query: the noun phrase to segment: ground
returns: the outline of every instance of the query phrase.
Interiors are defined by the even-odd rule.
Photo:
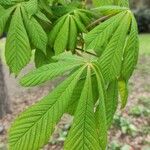
[[[150,35],[148,34],[146,35],[140,35],[140,54],[138,64],[133,76],[130,82],[130,95],[128,104],[126,108],[122,111],[118,110],[117,114],[115,115],[114,122],[109,134],[109,144],[108,149],[111,150],[150,150],[150,41]],[[57,83],[54,81],[48,84],[38,87],[31,89],[32,88],[25,89],[19,86],[17,79],[13,79],[15,78],[10,76],[8,72],[8,68],[5,68],[5,77],[8,88],[10,98],[12,102],[12,114],[9,114],[0,121],[0,150],[6,150],[7,144],[7,132],[13,119],[21,112],[26,108],[48,93],[51,89],[52,90]],[[42,150],[63,150],[62,146],[64,141],[66,137],[68,128],[71,121],[71,116],[65,115],[62,119],[57,128],[54,136],[46,147]],[[0,47],[3,47],[4,42],[3,39],[0,43]],[[28,66],[26,70],[32,69],[32,66]],[[25,71],[24,70],[23,75]]]

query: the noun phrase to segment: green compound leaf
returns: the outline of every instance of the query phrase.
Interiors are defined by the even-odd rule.
[[[83,32],[87,32],[86,28],[86,24],[88,24],[91,20],[92,13],[90,17],[89,11],[85,11],[78,9],[76,10],[74,10],[74,11],[67,14],[58,19],[56,23],[52,29],[49,35],[49,40],[51,48],[52,47],[54,47],[55,53],[56,55],[61,53],[65,51],[65,50],[69,50],[74,51],[76,47],[78,34]]]
[[[15,73],[15,75],[19,75],[18,74],[21,70],[24,67],[29,63],[31,56],[31,50],[29,40],[24,26],[22,18],[21,13],[20,7],[17,7],[13,15],[10,26],[7,39],[6,42],[6,48],[5,53],[6,57],[6,61],[9,67],[11,72]]]
[[[88,66],[87,75],[85,82],[77,108],[76,112],[75,113],[74,122],[71,128],[67,139],[64,148],[66,150],[96,150],[100,149],[97,131],[96,128],[96,121],[94,115],[94,103],[92,93],[91,72],[90,74],[91,71],[89,67]]]
[[[9,132],[9,150],[36,150],[40,149],[48,142],[63,114],[68,113],[74,116],[73,124],[68,134],[67,140],[65,142],[64,150],[107,150],[107,141],[108,130],[112,124],[113,118],[118,106],[118,100],[120,97],[121,109],[125,107],[128,97],[128,81],[133,72],[137,62],[139,45],[137,24],[133,15],[129,9],[127,0],[93,0],[96,8],[89,10],[82,6],[81,2],[45,0],[12,0],[10,4],[9,0],[5,1],[0,1],[0,16],[0,34],[9,29],[6,46],[6,59],[11,71],[17,75],[22,68],[29,62],[31,54],[31,47],[36,50],[34,54],[35,64],[37,68],[23,77],[20,82],[24,87],[39,85],[49,80],[52,80],[62,75],[67,75],[66,79],[49,94],[39,102],[29,108],[20,115],[13,124]],[[49,42],[47,36],[49,31]]]
[[[85,67],[83,67],[79,69],[74,73],[66,80],[61,84],[51,93],[37,104],[28,109],[20,115],[12,125],[12,126],[9,133],[9,138],[10,150],[36,150],[41,148],[44,144],[48,142],[50,136],[53,132],[55,128],[55,126],[59,121],[63,114],[67,109],[70,100],[74,89],[77,83],[82,72]]]

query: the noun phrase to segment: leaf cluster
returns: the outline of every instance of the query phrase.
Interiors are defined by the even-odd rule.
[[[137,62],[139,45],[137,25],[133,14],[130,10],[128,0],[93,0],[90,8],[86,2],[70,0],[6,0],[0,2],[0,34],[6,31],[7,35],[5,54],[7,63],[11,73],[17,75],[29,62],[33,54],[36,68],[25,76],[19,81],[21,85],[27,87],[36,86],[57,78],[62,75],[66,75],[68,77],[43,99],[23,112],[14,122],[9,132],[9,142],[10,150],[35,150],[39,149],[45,145],[54,131],[56,126],[65,112],[74,116],[73,123],[64,145],[64,150],[105,150],[107,146],[107,133],[112,123],[114,115],[119,105],[123,108],[126,106],[128,95],[128,82],[133,72]]]

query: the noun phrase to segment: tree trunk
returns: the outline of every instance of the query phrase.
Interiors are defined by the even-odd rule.
[[[7,88],[5,84],[4,76],[3,72],[3,68],[1,60],[0,61],[0,118],[1,118],[5,115],[7,114],[5,113],[10,113],[10,104],[8,100],[9,100],[7,90]]]

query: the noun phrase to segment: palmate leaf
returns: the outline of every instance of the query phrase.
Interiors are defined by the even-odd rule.
[[[86,24],[91,20],[91,16],[88,13],[90,12],[83,10],[77,9],[73,11],[66,14],[57,20],[56,23],[51,31],[49,35],[49,40],[51,48],[52,47],[54,47],[55,53],[57,55],[65,51],[65,50],[69,50],[73,51],[76,47],[78,33],[83,32],[87,32],[86,28]]]
[[[46,54],[46,49],[48,41],[48,39],[47,35],[42,27],[34,17],[30,17],[29,19],[28,15],[24,9],[24,7],[22,7],[23,18],[25,23],[26,28],[29,36],[31,40],[31,42],[36,48],[41,50],[42,51]]]
[[[71,60],[73,61],[60,61],[55,63],[51,63],[43,66],[37,69],[26,75],[22,78],[20,82],[22,84],[20,85],[27,86],[35,86],[57,77],[58,76],[62,75],[65,72],[76,68],[84,64],[84,62],[82,61],[78,61],[78,62]]]
[[[35,150],[39,149],[49,140],[49,136],[54,132],[55,126],[58,122],[63,114],[66,110],[68,106],[71,96],[76,85],[82,72],[85,67],[83,67],[79,69],[74,73],[66,80],[61,84],[51,93],[41,101],[27,110],[19,116],[12,126],[10,130],[9,138],[10,150]]]
[[[118,95],[120,94],[122,108],[126,106],[128,95],[128,81],[132,73],[137,61],[138,49],[137,26],[134,18],[128,7],[128,1],[122,0],[105,0],[95,1],[97,6],[102,6],[89,11],[85,8],[79,9],[82,4],[77,5],[70,1],[67,9],[68,2],[62,2],[50,0],[13,0],[17,4],[13,6],[16,10],[5,18],[5,14],[0,22],[0,31],[9,28],[6,50],[7,57],[7,61],[11,68],[11,71],[17,74],[29,61],[31,53],[30,45],[35,51],[35,62],[37,69],[24,76],[20,81],[22,85],[26,87],[31,86],[35,86],[56,78],[61,75],[67,75],[67,79],[58,86],[49,94],[36,104],[28,109],[20,115],[12,125],[9,134],[9,145],[10,150],[37,150],[43,147],[47,143],[55,128],[55,127],[65,112],[74,115],[73,124],[69,132],[64,148],[66,150],[106,150],[107,146],[107,131],[111,125],[115,113],[118,105]],[[81,38],[85,36],[85,47],[87,51],[80,52],[72,55],[76,49],[84,45],[84,40]],[[6,26],[7,18],[12,18],[11,25]],[[50,30],[49,45],[45,31]],[[90,55],[90,50],[96,52],[97,57]],[[56,12],[61,3],[62,12]],[[88,23],[96,18],[98,19],[91,24]],[[88,33],[88,30],[97,25],[96,27]],[[10,8],[4,5],[4,8]],[[98,18],[99,14],[102,18]],[[98,25],[99,21],[103,21]],[[57,56],[51,57],[55,54]],[[51,18],[52,22],[48,19]]]
[[[15,73],[16,76],[24,66],[25,67],[28,63],[29,63],[31,55],[31,50],[29,40],[24,26],[22,18],[21,13],[20,7],[18,6],[15,11],[14,13],[11,21],[9,30],[8,35],[6,42],[6,49],[5,51],[6,61],[9,67],[11,72]]]
[[[122,62],[123,53],[124,45],[126,41],[126,39],[130,25],[131,17],[130,13],[127,12],[123,19],[120,22],[120,24],[116,30],[113,35],[101,56],[99,60],[100,66],[101,66],[103,75],[106,81],[111,81],[119,77],[120,75],[121,68]]]
[[[96,121],[94,115],[94,103],[92,93],[91,74],[90,66],[89,68],[88,66],[87,75],[85,82],[77,108],[76,112],[75,113],[74,122],[71,128],[67,139],[64,148],[66,150],[96,150],[100,149],[96,127]]]

